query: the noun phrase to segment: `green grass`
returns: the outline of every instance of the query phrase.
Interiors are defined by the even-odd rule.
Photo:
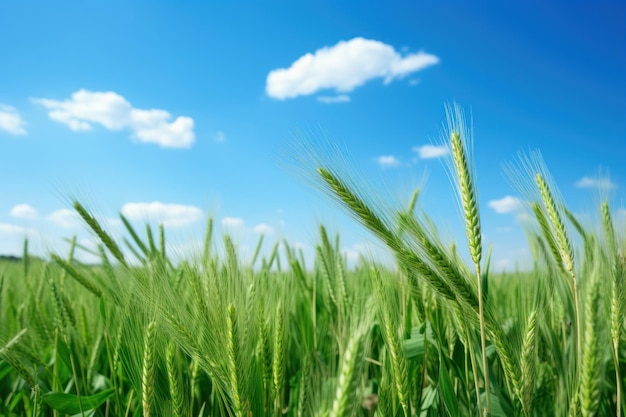
[[[425,213],[415,213],[416,192],[403,209],[394,209],[372,198],[333,166],[317,163],[316,181],[394,254],[398,268],[391,269],[363,260],[349,271],[338,240],[321,227],[314,264],[307,269],[299,251],[284,241],[284,252],[275,244],[266,258],[261,246],[271,244],[260,239],[252,262],[242,262],[230,236],[221,236],[224,255],[218,257],[212,221],[208,220],[204,247],[199,256],[175,263],[169,258],[164,230],[138,232],[122,217],[129,238],[116,241],[78,201],[73,206],[100,242],[98,266],[80,264],[73,255],[82,249],[73,243],[68,254],[53,254],[50,262],[30,257],[26,241],[22,261],[0,261],[0,416],[429,416],[489,415],[500,416],[620,416],[624,407],[626,287],[625,233],[614,226],[610,206],[605,201],[598,209],[599,229],[587,228],[569,212],[543,170],[527,172],[538,198],[528,203],[536,222],[527,231],[533,262],[520,272],[492,273],[480,239],[480,216],[476,195],[480,182],[471,169],[471,150],[461,124],[451,123],[450,136],[464,219],[472,265],[467,265],[457,256],[456,245],[444,245]]]

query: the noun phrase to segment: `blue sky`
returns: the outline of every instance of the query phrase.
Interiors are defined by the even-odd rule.
[[[182,252],[202,231],[208,214],[237,237],[245,253],[263,231],[269,240],[285,238],[309,251],[315,242],[319,222],[342,234],[345,251],[353,257],[369,238],[335,204],[296,175],[282,156],[301,130],[321,130],[344,146],[352,164],[400,201],[407,201],[414,186],[423,186],[420,205],[437,223],[447,237],[463,242],[463,229],[439,148],[446,103],[457,101],[473,118],[476,167],[485,239],[494,244],[495,265],[510,268],[527,254],[516,208],[523,199],[503,174],[502,165],[515,160],[518,152],[539,149],[569,207],[592,226],[600,195],[609,196],[617,217],[626,218],[626,39],[626,2],[493,2],[432,5],[409,2],[386,3],[314,2],[28,2],[0,3],[0,151],[3,157],[0,169],[0,253],[20,253],[23,237],[29,235],[34,251],[63,250],[62,238],[76,235],[88,246],[90,237],[67,211],[69,198],[77,197],[102,217],[114,235],[123,233],[114,215],[121,210],[140,225],[145,220],[162,221]]]

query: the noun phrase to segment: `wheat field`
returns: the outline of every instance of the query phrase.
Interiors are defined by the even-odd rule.
[[[450,171],[458,193],[467,241],[445,245],[426,213],[416,211],[417,191],[403,209],[394,209],[372,197],[332,164],[316,161],[310,174],[314,181],[386,247],[396,260],[395,269],[363,259],[351,270],[340,248],[340,239],[320,227],[314,265],[306,265],[301,251],[287,242],[276,242],[264,256],[262,237],[251,261],[243,262],[231,236],[214,236],[212,220],[208,218],[203,252],[182,261],[172,261],[163,227],[139,231],[121,215],[127,237],[115,240],[88,209],[76,200],[73,207],[99,241],[97,266],[77,262],[74,251],[86,250],[73,243],[68,254],[52,254],[48,261],[29,256],[27,240],[21,262],[0,262],[0,415],[7,416],[473,416],[624,416],[626,361],[626,233],[615,226],[611,204],[604,200],[597,209],[598,228],[585,225],[569,211],[544,165],[536,157],[523,160],[512,170],[526,197],[532,219],[526,231],[533,262],[516,272],[491,273],[489,251],[483,248],[477,193],[481,184],[473,169],[471,136],[457,107],[449,110]],[[471,263],[459,256],[459,247],[467,247]]]

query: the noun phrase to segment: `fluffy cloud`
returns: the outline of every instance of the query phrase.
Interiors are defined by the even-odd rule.
[[[221,222],[222,226],[226,228],[237,228],[241,227],[245,224],[244,223],[243,219],[239,218],[231,217],[226,217],[221,220]]]
[[[60,227],[67,229],[78,227],[80,224],[78,218],[76,214],[73,210],[69,209],[61,209],[49,214],[48,218],[51,222]]]
[[[25,123],[15,108],[1,104],[0,105],[0,130],[3,130],[13,135],[26,135],[27,133],[25,129]]]
[[[37,217],[37,210],[33,207],[27,204],[18,204],[13,207],[10,212],[10,216],[17,218],[29,219],[33,219]]]
[[[376,157],[376,162],[382,167],[393,167],[397,166],[401,163],[400,162],[395,156],[391,155],[384,155],[377,158]]]
[[[265,223],[261,223],[261,224],[256,225],[253,229],[255,233],[268,235],[273,233],[273,228]]]
[[[135,221],[152,222],[161,223],[167,227],[183,227],[201,220],[203,216],[203,211],[199,208],[191,205],[165,204],[158,201],[152,202],[133,202],[125,204],[121,209],[121,213],[130,220]]]
[[[611,182],[609,178],[593,178],[585,176],[576,182],[576,186],[580,188],[598,188],[604,190],[612,189],[617,187],[617,185]]]
[[[511,196],[506,196],[501,199],[488,201],[488,205],[497,213],[502,214],[514,212],[520,210],[523,206],[521,200],[515,197]]]
[[[350,102],[350,98],[348,95],[342,94],[341,95],[331,96],[318,96],[317,99],[320,102],[328,104],[337,103],[345,103]]]
[[[93,92],[82,89],[72,94],[70,99],[62,101],[43,98],[33,99],[34,102],[40,104],[49,110],[49,116],[52,120],[65,124],[73,131],[84,131],[92,129],[92,124],[99,124],[112,131],[128,130],[132,131],[132,138],[142,143],[155,143],[162,147],[177,148],[189,148],[195,140],[193,118],[181,116],[170,122],[172,116],[167,111],[158,109],[141,109],[135,108],[122,96],[114,92]]]
[[[430,159],[443,157],[449,153],[449,148],[445,145],[438,146],[434,145],[424,145],[422,146],[417,146],[413,147],[413,151],[416,152],[421,159]]]
[[[215,142],[220,143],[224,143],[226,139],[225,134],[223,131],[218,131],[215,136]]]
[[[423,52],[414,53],[403,56],[391,46],[379,41],[358,37],[347,41],[342,41],[331,47],[326,46],[312,53],[307,53],[292,63],[289,68],[281,68],[273,70],[268,74],[266,82],[266,91],[269,97],[281,100],[305,95],[309,95],[325,89],[332,89],[339,93],[347,93],[375,78],[383,78],[385,85],[396,79],[401,78],[435,64],[439,62],[439,57]]]

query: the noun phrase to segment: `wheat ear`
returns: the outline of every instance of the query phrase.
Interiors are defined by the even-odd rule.
[[[118,245],[106,231],[101,227],[99,223],[78,201],[74,201],[73,206],[76,211],[98,237],[105,246],[110,250],[113,255],[122,265],[126,266],[126,262],[122,253]]]
[[[176,347],[174,343],[169,343],[166,350],[166,364],[168,379],[170,395],[172,403],[172,412],[175,417],[184,417],[183,404],[183,396],[178,374],[178,367],[176,361]]]
[[[599,283],[596,279],[591,285],[587,302],[585,308],[585,339],[582,354],[582,367],[580,375],[580,401],[581,413],[583,417],[591,417],[595,415],[599,406],[601,373],[599,337],[597,332],[599,303],[600,296],[599,289]]]
[[[343,353],[341,370],[339,375],[336,393],[332,408],[330,412],[330,417],[339,417],[351,415],[350,411],[355,402],[357,394],[357,389],[362,359],[363,336],[359,332],[351,337]]]
[[[143,417],[150,417],[154,394],[154,390],[155,356],[155,338],[156,334],[155,329],[156,325],[156,321],[151,321],[147,326],[144,338],[144,351],[142,371],[142,397]]]
[[[470,170],[467,156],[461,136],[459,132],[453,131],[450,139],[453,159],[456,170],[463,209],[465,217],[466,232],[470,254],[475,266],[478,292],[479,316],[481,347],[485,388],[485,394],[486,402],[484,414],[491,415],[490,387],[489,382],[489,373],[486,350],[486,341],[484,311],[484,301],[482,286],[482,280],[480,264],[482,253],[482,247],[479,212],[475,186]]]
[[[241,382],[239,378],[238,367],[239,362],[237,357],[240,348],[239,343],[238,326],[235,308],[233,304],[229,304],[227,312],[227,346],[228,366],[229,380],[231,389],[233,413],[236,417],[243,417],[245,414],[243,409],[243,405],[241,391]]]
[[[284,328],[284,314],[281,302],[277,307],[277,313],[274,331],[274,346],[272,371],[274,394],[274,412],[276,416],[282,415],[282,404],[284,384],[285,374],[285,365]]]
[[[393,382],[396,394],[402,407],[404,416],[406,417],[410,416],[409,391],[408,374],[406,360],[397,332],[397,328],[389,312],[388,299],[384,291],[383,283],[377,268],[372,268],[376,291],[378,296],[381,315],[381,319],[384,338],[391,358]]]
[[[570,278],[572,285],[576,318],[577,342],[577,351],[579,355],[582,348],[581,336],[581,326],[579,304],[578,285],[574,269],[574,258],[572,246],[551,190],[543,176],[538,172],[535,177],[535,180],[548,215],[556,239],[555,239],[562,263]]]
[[[619,358],[619,346],[622,323],[622,318],[624,314],[623,307],[623,297],[620,297],[620,286],[624,282],[623,275],[624,271],[622,263],[620,261],[615,239],[615,232],[608,202],[604,202],[601,206],[601,211],[604,231],[605,233],[609,252],[609,259],[613,259],[612,272],[610,316],[610,320],[611,336],[613,344],[613,354],[615,366],[617,395],[616,402],[617,406],[616,415],[621,416],[621,409],[622,381],[620,373]]]
[[[531,409],[533,389],[536,373],[536,328],[537,310],[533,310],[528,319],[522,344],[520,363],[521,372],[520,389],[518,396],[521,400],[524,413],[527,417],[531,415]]]

